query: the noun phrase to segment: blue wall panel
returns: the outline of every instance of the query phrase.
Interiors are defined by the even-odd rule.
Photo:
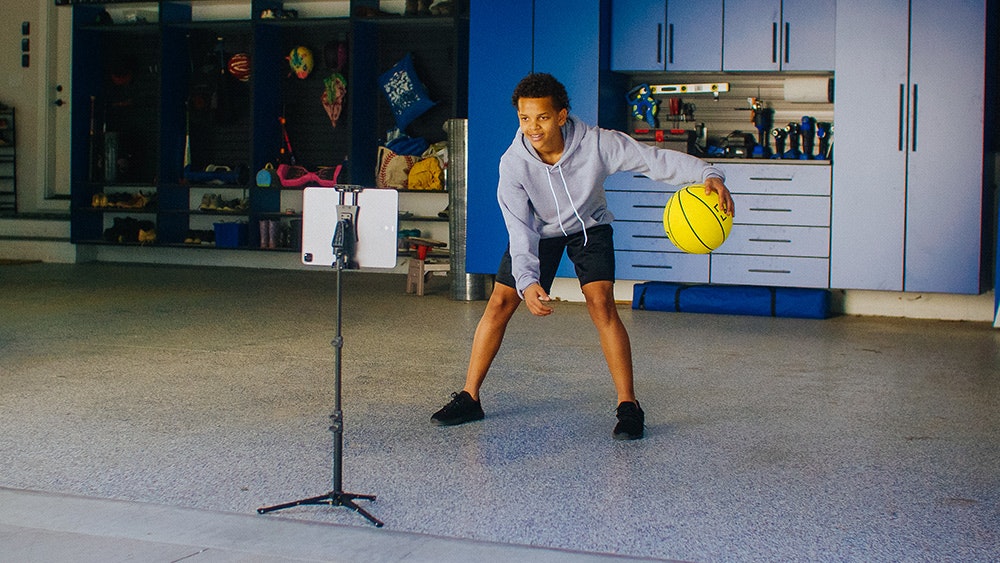
[[[501,256],[507,244],[507,235],[496,199],[499,160],[519,127],[510,101],[512,92],[518,81],[532,70],[532,34],[533,2],[529,0],[507,0],[500,2],[489,0],[472,0],[470,8],[468,160],[468,231],[466,271],[470,273],[495,274]]]

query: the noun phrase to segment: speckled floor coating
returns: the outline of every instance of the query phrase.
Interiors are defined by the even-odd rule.
[[[484,421],[452,428],[432,427],[428,417],[462,385],[471,336],[485,303],[451,301],[444,280],[436,280],[425,297],[404,294],[404,276],[350,272],[344,274],[344,489],[379,496],[364,506],[394,530],[460,538],[689,561],[989,561],[1000,556],[1000,334],[986,324],[843,317],[820,321],[620,310],[632,337],[639,397],[647,416],[646,440],[624,443],[611,440],[615,395],[584,305],[560,302],[555,315],[539,320],[519,311],[483,390]],[[0,267],[0,449],[5,457],[0,486],[236,513],[325,493],[330,483],[335,277],[330,271],[286,271],[99,264],[67,265],[30,264]],[[367,526],[360,516],[342,508],[301,507],[261,516]]]

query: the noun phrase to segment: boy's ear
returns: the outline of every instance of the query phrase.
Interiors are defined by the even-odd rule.
[[[564,125],[567,120],[568,116],[568,108],[562,108],[558,113],[558,120],[557,122],[559,126]]]

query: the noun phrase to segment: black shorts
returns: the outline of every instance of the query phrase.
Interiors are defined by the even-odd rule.
[[[596,281],[615,281],[615,263],[612,225],[599,225],[586,230],[588,243],[584,247],[584,236],[582,232],[570,235],[543,239],[539,240],[540,284],[546,293],[550,292],[564,250],[573,263],[581,286]],[[500,264],[495,282],[516,289],[516,281],[512,274],[512,261],[508,244]]]

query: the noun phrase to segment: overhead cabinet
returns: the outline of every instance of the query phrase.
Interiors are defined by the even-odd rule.
[[[873,3],[857,0],[837,0],[836,162],[833,175],[831,286],[841,288],[958,293],[980,292],[983,203],[984,62],[986,9],[984,0],[944,3],[931,0],[892,0]]]
[[[730,0],[725,2],[723,71],[830,71],[834,70],[836,4],[835,0]]]
[[[611,52],[611,71],[720,71],[722,62],[722,40],[723,0],[706,0],[702,1],[686,0],[618,0],[612,3]]]

